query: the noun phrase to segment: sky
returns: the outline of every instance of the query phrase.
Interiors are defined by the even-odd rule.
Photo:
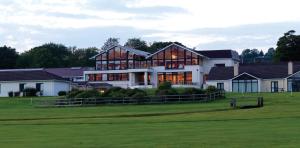
[[[276,47],[276,43],[279,37],[290,30],[300,31],[300,14],[299,12],[300,0],[0,0],[0,46],[6,45],[16,48],[18,52],[23,52],[37,46],[50,42],[59,43],[69,46],[75,46],[79,48],[96,47],[100,48],[108,37],[112,37],[119,38],[121,43],[124,44],[128,38],[138,37],[148,42],[161,41],[177,41],[182,43],[191,48],[196,47],[197,50],[233,49],[239,52],[247,48],[253,49],[254,48],[265,51],[271,47]]]

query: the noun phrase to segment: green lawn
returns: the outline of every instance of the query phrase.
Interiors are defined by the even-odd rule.
[[[233,110],[229,108],[229,99],[221,100],[205,104],[146,105],[116,106],[83,107],[67,108],[36,108],[30,104],[30,99],[10,99],[0,98],[0,146],[4,148],[9,147],[102,147],[160,147],[164,148],[175,147],[253,147],[300,147],[300,93],[294,93],[292,97],[289,93],[280,93],[276,94],[266,93],[258,95],[264,96],[265,102],[265,107],[261,108],[240,110]],[[241,94],[227,94],[227,98],[237,96]]]

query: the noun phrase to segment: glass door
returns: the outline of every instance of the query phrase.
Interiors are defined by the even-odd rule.
[[[278,81],[272,81],[271,84],[271,92],[278,92]]]

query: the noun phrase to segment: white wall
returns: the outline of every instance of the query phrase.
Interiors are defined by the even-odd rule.
[[[210,80],[206,81],[205,89],[206,88],[209,86],[213,86],[217,87],[217,83],[224,83],[224,90],[227,92],[231,92],[232,90],[232,85],[231,80]]]
[[[68,82],[50,81],[21,81],[19,82],[0,82],[1,88],[0,97],[8,97],[8,92],[12,92],[11,91],[15,92],[19,92],[19,84],[25,83],[25,86],[24,88],[36,88],[36,83],[42,83],[43,96],[57,96],[59,91],[69,91],[70,89],[70,85]]]

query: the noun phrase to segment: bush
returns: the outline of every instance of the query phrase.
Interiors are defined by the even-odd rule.
[[[214,86],[208,86],[206,90],[206,93],[212,93],[217,91],[217,88]]]
[[[121,97],[125,95],[126,95],[126,89],[124,89],[120,87],[113,87],[109,89],[107,90],[109,91],[104,92],[102,95],[102,96],[107,97]],[[125,94],[120,94],[123,93]]]
[[[71,91],[67,96],[67,98],[76,98],[74,97],[81,93],[84,91],[74,90],[76,91]]]
[[[20,92],[14,92],[14,96],[17,97],[21,96],[20,95]]]
[[[184,88],[184,89],[182,93],[183,95],[196,94],[204,94],[205,93],[202,89],[192,88]]]
[[[164,82],[160,84],[159,83],[158,89],[160,90],[171,89],[172,87],[171,82]]]
[[[11,97],[15,96],[14,95],[14,94],[11,90],[9,93],[8,91],[8,96]]]
[[[29,97],[38,96],[36,95],[38,91],[34,88],[25,88],[23,91],[23,96],[28,97]]]
[[[172,88],[170,89],[161,89],[163,90],[157,89],[156,94],[156,95],[160,96],[165,95],[177,95],[178,94],[176,90]]]
[[[102,96],[99,94],[101,93],[96,90],[86,90],[88,91],[84,91],[76,95],[75,98],[94,98]]]
[[[66,96],[67,94],[67,92],[65,91],[59,91],[58,94],[58,96]]]
[[[147,93],[143,90],[139,89],[135,88],[137,89],[128,89],[127,92],[127,96],[134,98],[143,98],[147,96]]]

